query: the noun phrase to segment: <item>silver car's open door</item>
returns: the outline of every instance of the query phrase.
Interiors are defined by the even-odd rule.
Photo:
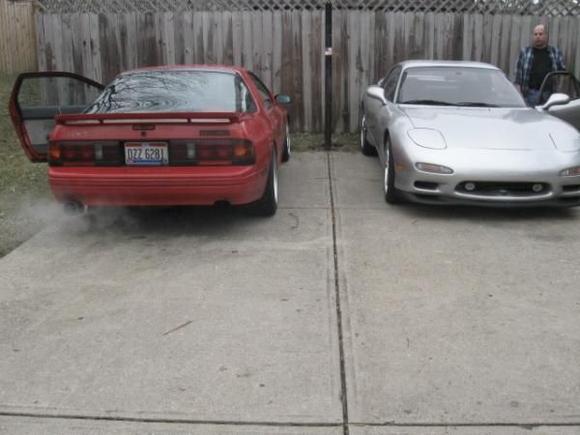
[[[548,113],[561,119],[571,124],[580,131],[580,82],[571,73],[563,71],[549,73],[545,78],[540,89],[540,96],[541,94],[540,104],[544,104],[552,93],[562,93],[570,96],[570,102],[566,104],[553,106],[548,109]]]

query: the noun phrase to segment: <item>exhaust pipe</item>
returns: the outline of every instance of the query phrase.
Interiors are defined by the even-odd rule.
[[[231,206],[230,202],[226,200],[219,200],[214,202],[214,207],[219,208],[227,208]]]
[[[64,212],[70,215],[77,215],[85,213],[85,212],[87,208],[84,204],[78,201],[74,200],[70,200],[63,203]]]

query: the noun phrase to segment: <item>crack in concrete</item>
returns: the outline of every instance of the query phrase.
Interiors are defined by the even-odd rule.
[[[228,426],[253,426],[276,427],[297,427],[326,428],[341,427],[342,423],[312,422],[308,423],[283,422],[267,421],[242,421],[212,420],[178,419],[158,418],[111,416],[87,415],[53,414],[31,413],[7,412],[0,411],[0,417],[51,419],[97,421],[147,423],[174,424],[179,424]]]
[[[166,336],[183,328],[187,326],[193,322],[191,319],[190,321],[188,321],[162,334],[162,336]]]
[[[333,184],[332,179],[332,166],[331,153],[327,153],[328,180],[329,184],[330,205],[332,224],[333,254],[334,260],[334,268],[335,290],[336,308],[337,324],[340,364],[341,392],[341,396],[343,420],[343,431],[344,435],[349,435],[349,422],[347,396],[346,374],[345,367],[345,358],[343,338],[342,313],[340,294],[340,289],[337,246],[336,225],[336,221]]]

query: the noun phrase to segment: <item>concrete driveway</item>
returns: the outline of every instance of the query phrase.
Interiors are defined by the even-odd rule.
[[[301,153],[281,169],[281,208],[273,219],[252,218],[232,209],[178,209],[101,212],[92,223],[82,218],[62,218],[0,261],[0,433],[113,434],[274,434],[437,435],[580,434],[580,210],[499,210],[385,205],[381,190],[382,173],[375,159],[347,153]]]

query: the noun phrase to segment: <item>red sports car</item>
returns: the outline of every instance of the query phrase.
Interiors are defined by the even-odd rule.
[[[291,98],[283,95],[274,96],[256,75],[240,67],[195,65],[146,68],[121,73],[106,87],[82,76],[61,72],[26,73],[19,76],[14,86],[10,101],[10,113],[22,145],[31,161],[48,163],[48,173],[51,190],[58,201],[78,207],[106,205],[133,206],[176,205],[249,204],[249,209],[260,215],[274,215],[278,202],[278,166],[289,159],[291,147],[286,106]]]

